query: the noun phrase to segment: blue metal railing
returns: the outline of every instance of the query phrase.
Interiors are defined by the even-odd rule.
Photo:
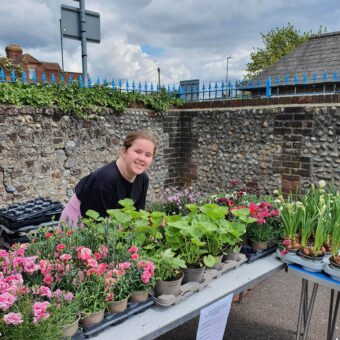
[[[105,78],[101,80],[99,78],[94,82],[89,75],[88,81],[89,87],[102,85],[122,92],[128,92],[144,94],[149,94],[164,91],[170,95],[176,94],[181,98],[185,100],[192,101],[219,100],[224,99],[248,98],[252,95],[256,95],[256,91],[261,89],[261,96],[271,97],[272,96],[285,95],[308,94],[308,92],[297,92],[297,88],[314,86],[317,84],[323,86],[323,91],[319,91],[318,93],[338,92],[337,85],[340,87],[340,79],[336,71],[330,76],[326,71],[321,74],[314,72],[309,76],[304,72],[300,78],[297,74],[291,75],[286,75],[280,79],[279,77],[267,78],[264,85],[260,79],[253,79],[245,81],[223,82],[204,82],[200,85],[184,86],[176,86],[173,84],[162,85],[139,81],[117,80],[112,79],[110,82]],[[30,79],[28,79],[25,72],[22,72],[21,77],[17,77],[15,71],[11,70],[10,75],[6,76],[3,69],[0,66],[0,82],[14,82],[19,81],[29,84],[34,84],[38,82],[37,76],[35,72],[30,73]],[[58,82],[70,84],[77,80],[81,87],[85,87],[81,74],[75,80],[70,73],[66,80],[63,74],[59,74],[59,81],[53,72],[49,81],[43,72],[39,81],[44,84],[54,84]],[[284,93],[280,88],[290,87],[295,89],[289,93]],[[328,83],[328,88],[325,87]]]

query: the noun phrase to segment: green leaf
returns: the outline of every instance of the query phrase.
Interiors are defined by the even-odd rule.
[[[208,267],[212,267],[214,266],[216,261],[214,256],[210,255],[206,256],[204,256],[203,261],[204,264]]]

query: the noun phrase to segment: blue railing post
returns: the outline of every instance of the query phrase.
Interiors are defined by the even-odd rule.
[[[5,76],[4,71],[0,66],[0,82],[5,82]]]
[[[271,97],[271,77],[268,77],[266,84],[266,97]]]
[[[27,79],[25,71],[22,71],[22,75],[21,80],[23,83],[26,83]]]
[[[11,82],[16,82],[16,75],[14,69],[12,69],[11,72]]]

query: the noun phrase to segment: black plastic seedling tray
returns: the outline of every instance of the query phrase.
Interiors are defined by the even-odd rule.
[[[13,231],[16,231],[26,226],[33,225],[37,225],[42,223],[51,221],[52,217],[55,216],[55,219],[58,219],[63,209],[63,205],[58,201],[54,201],[49,199],[40,198],[22,203],[14,204],[5,208],[0,208],[0,224]]]
[[[52,210],[54,211],[58,211],[62,209],[62,205],[59,201],[55,201],[48,199],[42,198],[38,198],[33,200],[21,203],[11,205],[5,208],[0,208],[0,218],[9,221],[14,222],[18,222],[40,216],[45,213]]]
[[[251,246],[247,245],[243,245],[241,249],[241,253],[245,254],[247,257],[248,258],[247,263],[251,263],[257,260],[274,252],[275,252],[278,247],[278,245],[277,243],[268,247],[267,249],[263,250],[258,250],[256,251],[251,248]]]
[[[130,317],[141,312],[142,312],[154,304],[152,296],[148,296],[150,297],[145,302],[137,303],[133,303],[129,302],[127,310],[123,312],[119,313],[106,313],[103,321],[98,324],[94,325],[90,327],[83,327],[82,331],[78,331],[72,338],[74,340],[79,340],[97,335],[103,331],[107,328],[121,323]]]

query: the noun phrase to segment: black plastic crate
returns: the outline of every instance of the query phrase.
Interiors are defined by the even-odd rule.
[[[97,324],[90,327],[82,327],[82,331],[78,331],[72,338],[74,340],[79,340],[97,335],[109,327],[116,325],[123,322],[130,317],[141,312],[142,312],[154,304],[152,296],[149,296],[145,302],[135,303],[129,302],[127,310],[123,312],[119,313],[106,313],[103,321]]]
[[[246,255],[248,259],[247,262],[250,263],[251,263],[257,260],[274,252],[275,252],[278,247],[278,243],[276,243],[271,245],[266,249],[262,250],[258,250],[256,251],[251,248],[251,246],[247,245],[243,245],[240,252]]]

